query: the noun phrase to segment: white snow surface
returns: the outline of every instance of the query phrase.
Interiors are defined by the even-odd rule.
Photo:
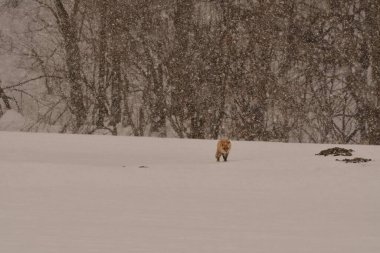
[[[370,163],[351,164],[335,161],[336,157],[315,156],[320,150],[337,145],[293,144],[233,141],[229,161],[217,163],[214,159],[216,141],[125,137],[20,133],[12,132],[0,132],[0,252],[9,253],[132,253],[222,253],[380,253],[380,146],[351,145],[342,147],[355,149],[354,155],[373,159]]]
[[[25,126],[27,121],[26,120],[21,114],[14,110],[7,110],[0,118],[0,131],[21,131]]]

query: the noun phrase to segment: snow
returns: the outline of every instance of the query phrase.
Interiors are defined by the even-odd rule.
[[[335,161],[336,157],[315,156],[319,151],[332,145],[270,143],[233,141],[229,161],[216,163],[214,156],[216,141],[102,136],[43,134],[0,132],[0,252],[13,253],[27,252],[32,253],[48,252],[81,253],[110,252],[199,253],[219,252],[258,253],[380,253],[380,146],[350,145],[345,147],[355,149],[354,155],[374,159],[369,163],[351,164]]]
[[[0,118],[0,131],[20,131],[24,128],[26,124],[26,120],[21,114],[14,110],[7,110]]]

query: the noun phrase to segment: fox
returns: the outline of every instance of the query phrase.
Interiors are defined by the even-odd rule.
[[[229,152],[231,148],[231,141],[228,139],[219,139],[217,143],[217,148],[215,157],[216,157],[218,163],[220,160],[220,156],[221,158],[221,155],[226,163],[229,153]]]

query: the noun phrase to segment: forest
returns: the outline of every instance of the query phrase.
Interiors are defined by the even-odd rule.
[[[285,142],[380,144],[380,2],[375,0],[71,0],[0,0],[0,68],[4,68],[5,59],[13,59],[12,78],[0,77],[0,117],[9,109],[15,110],[30,120],[22,131],[45,131],[51,125],[59,133],[100,134],[211,139],[226,137],[238,140],[274,141]]]

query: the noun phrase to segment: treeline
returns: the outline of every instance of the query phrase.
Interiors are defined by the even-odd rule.
[[[19,1],[10,8],[22,8],[27,1],[31,19],[23,48],[30,69],[39,74],[39,84],[43,89],[46,108],[36,122],[62,125],[62,132],[94,133],[100,129],[106,129],[116,136],[128,128],[133,135],[163,136],[174,135],[183,138],[217,138],[221,136],[245,140],[284,141],[327,143],[331,142],[380,144],[380,3],[376,0],[286,0],[91,0],[45,0]],[[11,92],[16,87],[3,87],[5,92]],[[17,87],[19,91],[27,82]]]

